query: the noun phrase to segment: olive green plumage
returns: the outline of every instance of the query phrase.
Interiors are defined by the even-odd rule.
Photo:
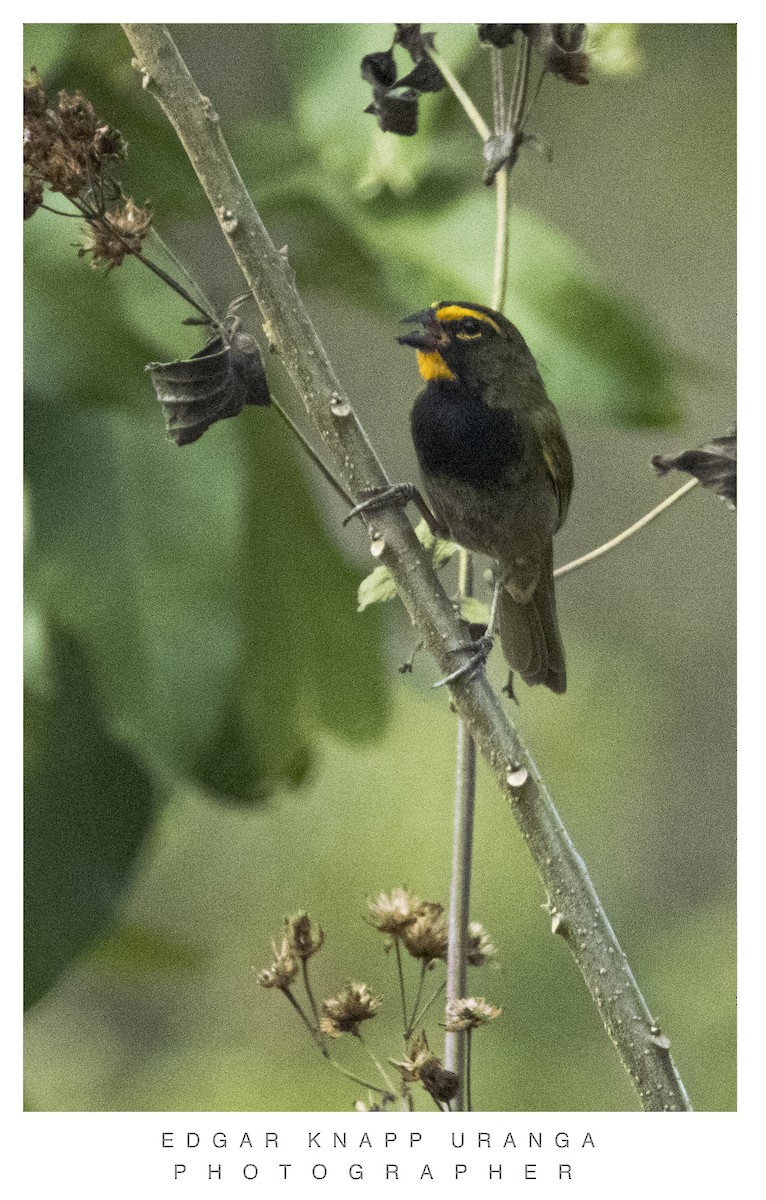
[[[444,302],[407,319],[423,328],[398,340],[417,348],[420,370],[427,383],[415,401],[412,416],[412,435],[428,498],[437,521],[455,542],[495,559],[497,581],[502,584],[498,610],[501,646],[509,665],[528,685],[543,684],[560,694],[566,689],[565,657],[557,620],[553,574],[552,539],[566,517],[573,483],[572,460],[559,417],[547,394],[533,357],[521,334],[504,316],[485,307],[465,302]]]

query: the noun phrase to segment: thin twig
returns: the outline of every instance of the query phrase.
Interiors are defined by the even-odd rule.
[[[472,100],[441,56],[432,48],[426,47],[428,54],[438,68],[453,93],[482,139],[485,142],[489,137],[491,132]]]
[[[413,1017],[410,1029],[414,1030],[421,1022],[430,1008],[446,987],[446,979],[443,979],[431,996],[425,1003],[421,1009]]]
[[[111,223],[106,215],[92,210],[84,201],[71,197],[71,201],[89,224],[102,224],[125,248],[128,253],[144,265],[199,313],[206,318],[206,322],[213,326],[218,326],[215,316],[197,303],[181,284],[131,244],[129,240]]]
[[[372,1084],[351,1072],[340,1064],[339,1062],[328,1055],[326,1062],[347,1078],[359,1084],[364,1087],[385,1097],[391,1097],[393,1100],[396,1096],[386,1088],[382,1088]]]
[[[301,959],[303,981],[306,992],[317,1027],[319,1026],[320,1018],[318,1008],[310,985],[308,971],[308,961],[305,957]]]
[[[215,309],[197,281],[163,238],[153,224],[149,230],[149,236],[161,249],[171,261],[190,287],[196,294],[204,310],[210,313],[215,313]]]
[[[330,470],[294,421],[281,404],[272,395],[271,402],[280,416],[300,442],[303,448],[308,454],[323,476],[339,497],[352,507],[354,502],[338,480]]]
[[[405,1034],[405,1042],[411,1037],[415,1027],[417,1010],[420,1003],[427,966],[426,960],[421,960],[421,966],[418,987],[413,1007],[413,1019],[406,1025]]]
[[[472,1030],[469,1027],[466,1031],[466,1067],[465,1071],[466,1079],[466,1111],[472,1112],[471,1071]]]
[[[564,938],[582,974],[602,1020],[646,1111],[690,1111],[690,1104],[668,1048],[667,1038],[660,1035],[584,865],[573,845],[534,762],[483,669],[456,678],[449,686],[454,707],[469,729],[509,805],[545,888],[554,931]],[[234,164],[210,102],[202,97],[165,26],[126,24],[125,29],[150,93],[156,97],[180,138],[268,326],[270,336],[350,495],[359,503],[373,489],[391,484],[358,421],[308,316],[286,260],[271,240]],[[375,534],[376,559],[388,568],[411,618],[443,675],[472,660],[466,646],[463,626],[403,511],[390,505],[365,518],[369,532]]]
[[[402,1008],[403,1018],[404,1040],[407,1041],[410,1035],[411,1029],[408,1022],[404,980],[401,953],[400,941],[398,936],[394,933],[394,942],[397,966],[397,970]]]
[[[559,567],[554,572],[554,577],[561,577],[591,562],[613,550],[651,522],[699,484],[698,478],[692,478],[653,509],[614,538],[582,556]]]
[[[491,66],[493,113],[493,122],[495,134],[499,133],[505,128],[505,117],[504,76],[502,50],[492,46],[491,51]]]
[[[496,234],[493,287],[492,294],[492,308],[499,312],[503,309],[507,284],[509,240],[509,167],[506,163],[497,173],[495,179],[496,201]]]
[[[297,1013],[325,1058],[330,1058],[329,1053],[321,1037],[320,1033],[311,1023],[298,1000],[288,988],[282,988],[281,990]]]
[[[395,1098],[396,1093],[395,1088],[384,1068],[364,1039],[358,1030],[354,1035],[362,1046],[364,1050],[381,1075],[392,1098]]]
[[[508,129],[518,133],[526,117],[525,107],[528,88],[531,57],[531,45],[527,36],[521,33],[520,44],[517,55],[515,71],[508,111]]]

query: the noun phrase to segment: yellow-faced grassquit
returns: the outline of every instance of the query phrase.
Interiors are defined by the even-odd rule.
[[[495,561],[495,594],[488,632],[491,636],[497,613],[502,650],[509,665],[529,685],[543,684],[558,694],[566,689],[565,657],[557,620],[553,573],[552,539],[566,517],[573,483],[572,459],[556,409],[548,398],[534,358],[518,329],[500,313],[474,303],[445,301],[405,319],[420,328],[397,339],[416,348],[419,370],[427,384],[415,400],[411,418],[412,436],[430,506],[441,532],[469,550],[485,553]]]

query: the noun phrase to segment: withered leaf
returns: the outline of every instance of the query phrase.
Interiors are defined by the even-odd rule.
[[[220,334],[189,359],[168,363],[149,363],[145,369],[150,372],[154,388],[165,415],[167,434],[179,447],[194,442],[216,421],[238,415],[245,405],[268,405],[270,400],[265,371],[257,343],[248,333],[235,331],[226,338]]]
[[[733,508],[736,508],[737,480],[737,441],[736,428],[729,433],[698,448],[687,450],[675,456],[654,455],[651,462],[661,476],[672,470],[684,471],[696,477],[702,485],[713,490]]]
[[[428,56],[416,63],[412,71],[397,82],[397,87],[409,87],[420,93],[438,92],[443,89],[445,85],[443,76],[435,64]]]
[[[514,43],[515,37],[518,31],[525,33],[533,43],[538,40],[539,36],[540,25],[522,24],[478,24],[478,34],[480,41],[500,49],[504,48]]]
[[[402,46],[409,54],[414,63],[426,57],[428,49],[433,48],[434,40],[434,33],[422,33],[420,24],[412,24],[396,23],[394,43]]]
[[[396,67],[392,50],[375,52],[365,55],[361,62],[361,72],[363,79],[374,87],[378,86],[389,87],[393,85],[396,79]]]
[[[547,24],[540,26],[540,50],[547,71],[569,82],[579,85],[588,85],[587,71],[589,66],[589,57],[584,49],[586,27],[584,23],[575,24]]]
[[[375,115],[381,130],[411,137],[418,131],[418,98],[420,94],[440,91],[445,85],[444,78],[428,54],[428,49],[433,47],[434,37],[432,33],[422,33],[419,24],[396,24],[393,45],[388,50],[367,54],[361,61],[361,75],[372,87],[373,99],[364,111]],[[413,59],[414,67],[408,74],[397,80],[393,50],[396,45],[401,45]]]
[[[406,89],[402,93],[392,90],[374,91],[373,102],[363,111],[377,115],[379,127],[382,131],[395,133],[401,136],[413,136],[417,131],[417,93],[411,89]]]
[[[481,42],[501,49],[513,44],[518,32],[525,34],[532,45],[537,47],[542,58],[545,70],[569,82],[581,85],[588,84],[587,72],[590,59],[585,50],[585,23],[549,24],[482,24],[478,26],[478,35]]]

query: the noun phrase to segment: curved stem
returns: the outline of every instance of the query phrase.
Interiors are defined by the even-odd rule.
[[[164,240],[157,229],[152,225],[149,231],[149,236],[161,249],[171,261],[190,287],[196,294],[204,310],[210,313],[214,313],[215,309],[205,294],[197,280],[192,276],[188,269],[176,255],[172,249]]]
[[[469,1112],[473,1111],[472,1106],[471,1081],[471,1066],[472,1030],[469,1028],[466,1032],[466,1110]]]
[[[421,960],[421,967],[417,993],[413,1007],[413,1019],[406,1025],[405,1034],[405,1041],[408,1041],[414,1031],[417,1011],[421,999],[427,964],[425,960]]]
[[[446,980],[442,980],[438,987],[424,1005],[421,1010],[414,1015],[411,1024],[412,1032],[425,1016],[428,1011],[439,996],[444,991],[446,984]]]
[[[362,1086],[385,1097],[391,1096],[393,1098],[393,1093],[389,1092],[388,1090],[372,1084],[351,1072],[334,1059],[328,1056],[327,1061],[332,1067],[345,1077]]]
[[[528,90],[531,55],[531,44],[526,35],[522,34],[516,62],[516,66],[508,111],[508,129],[516,131],[520,129],[526,116],[525,111],[526,99]]]
[[[554,577],[561,577],[593,561],[614,549],[647,525],[690,491],[700,482],[697,478],[692,478],[653,509],[614,538],[582,556],[563,565],[554,571]]]
[[[329,1053],[325,1045],[320,1032],[311,1023],[298,1000],[288,988],[282,988],[281,990],[297,1013],[306,1027],[324,1057],[329,1059]]]
[[[355,1036],[362,1046],[364,1050],[382,1077],[392,1099],[395,1098],[396,1090],[383,1066],[367,1044],[358,1030],[354,1036]]]
[[[303,448],[339,497],[343,499],[349,506],[353,508],[353,501],[349,495],[327,466],[297,425],[281,404],[272,396],[271,401],[273,406],[283,420],[300,442]]]
[[[448,85],[484,142],[489,138],[491,132],[478,110],[469,96],[449,67],[435,50],[427,47],[429,56],[441,72]]]
[[[509,186],[509,166],[505,165],[498,172],[495,178],[496,200],[496,236],[493,286],[491,307],[497,311],[502,313],[507,285],[509,240],[510,233],[508,220],[510,191]]]
[[[308,959],[301,959],[303,982],[315,1021],[317,1027],[319,1026],[320,1018],[318,1008],[310,985],[308,971]]]
[[[491,66],[494,132],[498,134],[504,129],[506,117],[505,112],[504,82],[503,59],[501,50],[493,46],[491,50]]]
[[[403,1018],[404,1040],[408,1040],[411,1032],[411,1028],[408,1022],[405,990],[400,941],[398,936],[394,934],[394,942],[397,966],[397,970]]]

